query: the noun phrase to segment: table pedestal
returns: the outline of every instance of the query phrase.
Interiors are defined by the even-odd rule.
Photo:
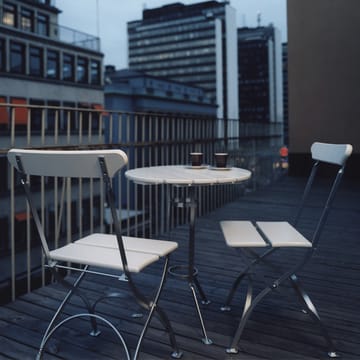
[[[206,331],[204,322],[198,301],[195,289],[196,288],[200,296],[202,304],[209,304],[210,302],[207,298],[201,286],[197,277],[198,271],[194,264],[195,248],[195,221],[197,205],[194,192],[194,187],[189,187],[189,193],[187,198],[181,200],[180,198],[171,199],[171,196],[168,197],[169,201],[168,215],[170,219],[170,204],[180,208],[189,208],[190,212],[189,232],[188,265],[174,265],[169,268],[169,273],[174,276],[188,281],[191,292],[199,319],[204,338],[201,340],[206,344],[212,344],[212,340],[208,338]]]

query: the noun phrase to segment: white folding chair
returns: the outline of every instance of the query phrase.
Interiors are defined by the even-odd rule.
[[[97,325],[97,321],[101,321],[108,325],[116,334],[124,347],[127,359],[130,359],[130,353],[123,337],[117,329],[109,320],[95,313],[96,306],[105,296],[101,296],[98,300],[91,302],[79,287],[86,273],[91,273],[106,276],[114,277],[118,280],[124,274],[125,280],[138,303],[149,312],[138,340],[133,358],[137,359],[141,344],[154,313],[158,316],[169,335],[173,358],[179,358],[183,355],[178,348],[172,327],[167,316],[158,303],[166,277],[170,255],[178,246],[176,242],[122,236],[112,189],[112,179],[128,161],[127,155],[122,150],[39,150],[13,149],[8,152],[8,160],[19,172],[33,219],[39,235],[47,266],[56,280],[69,290],[50,322],[43,336],[37,358],[41,358],[46,345],[52,335],[63,325],[73,319],[81,317],[89,317],[92,329],[91,335],[98,336],[100,332]],[[50,250],[50,246],[38,214],[29,182],[29,176],[37,176],[54,177],[67,178],[79,178],[102,179],[111,212],[115,235],[95,233],[89,235],[58,248]],[[133,273],[139,273],[149,265],[159,260],[164,257],[164,264],[157,291],[153,299],[149,300],[145,297],[135,284],[133,280]],[[85,305],[87,312],[69,316],[62,320],[58,320],[65,306],[74,294],[78,295]],[[64,276],[64,268],[80,274],[72,284]]]
[[[228,353],[237,353],[240,339],[246,323],[254,309],[263,298],[274,290],[278,289],[288,279],[306,311],[318,325],[327,343],[329,357],[338,357],[337,353],[327,330],[323,324],[317,311],[309,296],[303,288],[297,274],[309,260],[316,249],[325,223],[333,201],[343,175],[346,161],[352,152],[352,146],[348,144],[331,144],[315,142],[311,148],[312,157],[314,164],[305,188],[304,193],[293,224],[285,221],[258,221],[254,224],[250,221],[221,221],[220,223],[226,242],[228,246],[240,249],[245,258],[246,264],[244,269],[235,280],[229,293],[225,304],[220,310],[229,312],[231,302],[238,287],[243,279],[248,279],[248,286],[242,316],[230,346],[227,350]],[[334,178],[326,201],[322,210],[314,231],[310,240],[301,234],[296,228],[302,215],[302,211],[310,193],[318,169],[321,163],[331,164],[338,169]],[[283,248],[303,249],[303,253],[296,262],[291,265],[289,269],[281,270],[278,264],[271,260],[276,260],[271,255]],[[277,274],[270,280],[265,279],[265,287],[253,298],[253,283],[256,267],[261,264]],[[264,250],[260,254],[261,248]]]

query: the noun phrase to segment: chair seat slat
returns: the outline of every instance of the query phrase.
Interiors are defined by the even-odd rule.
[[[162,257],[167,255],[173,251],[178,247],[177,243],[173,241],[167,241],[135,237],[123,236],[122,237],[125,249],[127,250],[157,255],[157,256]],[[78,240],[74,243],[92,246],[110,248],[118,250],[118,245],[116,235],[99,233],[95,233]]]
[[[267,244],[260,235],[253,224],[249,221],[221,221],[220,223],[227,245],[231,247],[263,247],[267,246]]]
[[[284,221],[266,221],[262,222],[256,222],[257,225],[262,232],[265,236],[267,240],[271,243],[272,247],[312,247],[312,243],[308,240],[298,231],[290,224]]]
[[[100,267],[120,270],[124,270],[122,264],[119,251],[114,248],[98,247],[81,244],[70,243],[70,244],[50,252],[51,259],[58,261],[72,262],[80,264]],[[157,255],[133,251],[127,250],[126,253],[128,263],[128,267],[130,272],[138,273],[147,266],[159,259]]]

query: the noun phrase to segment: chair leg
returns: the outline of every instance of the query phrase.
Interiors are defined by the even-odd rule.
[[[299,278],[293,273],[289,278],[292,285],[296,293],[300,299],[303,304],[305,304],[308,313],[316,324],[317,324],[322,332],[322,334],[325,339],[327,343],[328,349],[327,355],[331,358],[335,358],[339,356],[335,349],[333,342],[325,326],[321,320],[315,306],[311,300],[309,296],[305,291],[301,284]]]
[[[76,281],[72,284],[65,280],[63,276],[60,275],[57,269],[52,269],[55,279],[63,286],[71,292],[71,295],[67,301],[68,301],[73,294],[75,294],[80,297],[84,304],[89,314],[94,314],[95,308],[95,304],[93,307],[90,302],[84,294],[78,288],[89,266],[85,266],[83,270]],[[96,317],[90,316],[90,321],[92,329],[89,334],[94,337],[99,336],[101,332],[98,329]],[[64,304],[62,307],[66,306]]]
[[[159,286],[156,294],[154,298],[151,302],[147,300],[145,296],[138,290],[133,282],[130,273],[128,276],[129,284],[132,291],[139,305],[148,310],[149,312],[148,316],[146,320],[138,341],[133,359],[136,360],[138,356],[141,346],[142,342],[154,313],[155,311],[158,316],[166,331],[168,332],[169,336],[170,343],[173,349],[171,356],[177,359],[181,358],[183,354],[179,349],[176,340],[173,329],[169,320],[167,316],[163,310],[158,306],[158,302],[165,282],[168,269],[169,260],[169,256],[166,256],[165,262]]]
[[[273,253],[276,249],[272,248],[259,255],[250,249],[242,250],[240,253],[246,265],[244,269],[238,276],[233,283],[228,295],[225,304],[219,309],[222,311],[231,311],[231,303],[237,289],[241,283],[245,276],[246,276],[250,279],[252,269],[259,263],[262,262],[267,265],[273,268],[274,266],[270,264],[266,261],[266,257]]]
[[[230,290],[224,305],[219,309],[222,311],[229,311],[231,310],[231,306],[230,306],[236,291],[244,277],[249,275],[243,271],[235,280]]]
[[[175,350],[171,353],[171,357],[176,359],[180,359],[182,357],[183,353],[179,351],[174,332],[170,322],[167,316],[163,310],[157,305],[155,309],[156,312],[159,317],[159,318],[169,335],[171,347]]]
[[[122,344],[123,345],[127,360],[130,360],[130,354],[128,348],[124,339],[120,333],[112,323],[106,319],[101,316],[95,314],[85,313],[81,313],[79,314],[73,315],[66,318],[60,322],[55,326],[51,328],[44,340],[42,348],[40,348],[36,357],[36,360],[41,360],[43,352],[47,343],[50,339],[53,334],[62,326],[68,322],[72,320],[77,318],[88,317],[92,318],[95,320],[97,319],[102,321],[106,324],[114,331],[116,335],[120,340]]]
[[[261,291],[254,299],[254,301],[252,301],[248,302],[248,296],[244,308],[243,313],[237,329],[233,338],[230,347],[225,351],[230,354],[234,354],[238,353],[238,344],[239,342],[247,321],[251,314],[254,309],[261,300],[269,293],[274,289],[270,287],[267,287]]]
[[[72,285],[65,281],[56,268],[51,267],[50,269],[55,279],[60,283],[66,288],[70,290],[68,292],[66,295],[53,316],[42,338],[40,345],[40,350],[38,351],[42,351],[46,340],[55,323],[62,311],[65,306],[71,298],[77,291],[76,290],[80,284],[85,274],[83,271]]]

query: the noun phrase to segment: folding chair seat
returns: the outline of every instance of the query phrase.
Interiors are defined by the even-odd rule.
[[[238,248],[245,261],[245,267],[235,280],[230,290],[222,311],[231,311],[230,306],[236,291],[243,280],[248,279],[248,286],[242,315],[230,346],[227,350],[228,353],[237,353],[240,339],[246,323],[254,309],[262,299],[274,290],[279,288],[285,281],[289,280],[305,310],[318,325],[327,343],[329,358],[338,356],[331,338],[309,296],[303,288],[297,274],[310,259],[316,249],[331,206],[343,175],[346,161],[352,152],[352,146],[348,144],[331,144],[315,142],[310,149],[314,163],[294,220],[292,224],[286,221],[245,221],[239,220],[221,221],[220,225],[227,245],[234,248]],[[303,210],[312,188],[313,183],[321,163],[330,164],[338,170],[332,180],[328,196],[325,202],[311,238],[307,238],[297,229]],[[281,268],[274,255],[281,249],[286,249],[294,251],[290,249],[303,249],[295,262],[288,269]],[[277,273],[271,280],[265,278],[265,287],[253,297],[253,281],[256,275],[256,269],[262,264],[272,274]]]
[[[8,160],[18,171],[41,243],[47,266],[56,280],[69,290],[50,322],[43,336],[37,357],[40,359],[50,338],[61,326],[74,319],[88,317],[91,325],[91,335],[96,336],[100,334],[97,322],[101,321],[110,327],[119,339],[123,347],[127,359],[130,359],[130,353],[126,343],[120,332],[109,320],[95,312],[97,304],[107,296],[102,295],[95,301],[91,302],[79,286],[87,273],[116,278],[124,278],[137,303],[149,312],[145,321],[134,352],[133,359],[137,359],[143,339],[154,314],[158,316],[169,336],[170,343],[173,350],[171,357],[179,359],[182,355],[178,348],[173,330],[167,316],[158,303],[165,281],[168,268],[170,254],[179,246],[176,242],[135,237],[122,236],[112,188],[112,179],[127,163],[128,159],[126,154],[120,150],[43,150],[13,149],[8,152]],[[108,204],[111,210],[112,220],[115,234],[92,233],[65,245],[51,250],[36,208],[30,185],[30,176],[58,177],[63,179],[63,186],[67,183],[65,178],[81,178],[100,179],[105,189]],[[143,294],[133,280],[133,274],[139,272],[163,258],[163,268],[159,278],[159,284],[154,297],[150,300]],[[60,321],[59,317],[63,312],[65,306],[73,295],[78,295],[83,302],[87,311],[66,317]],[[64,276],[64,269],[71,270],[80,274],[73,283]],[[113,297],[115,293],[108,295]]]

